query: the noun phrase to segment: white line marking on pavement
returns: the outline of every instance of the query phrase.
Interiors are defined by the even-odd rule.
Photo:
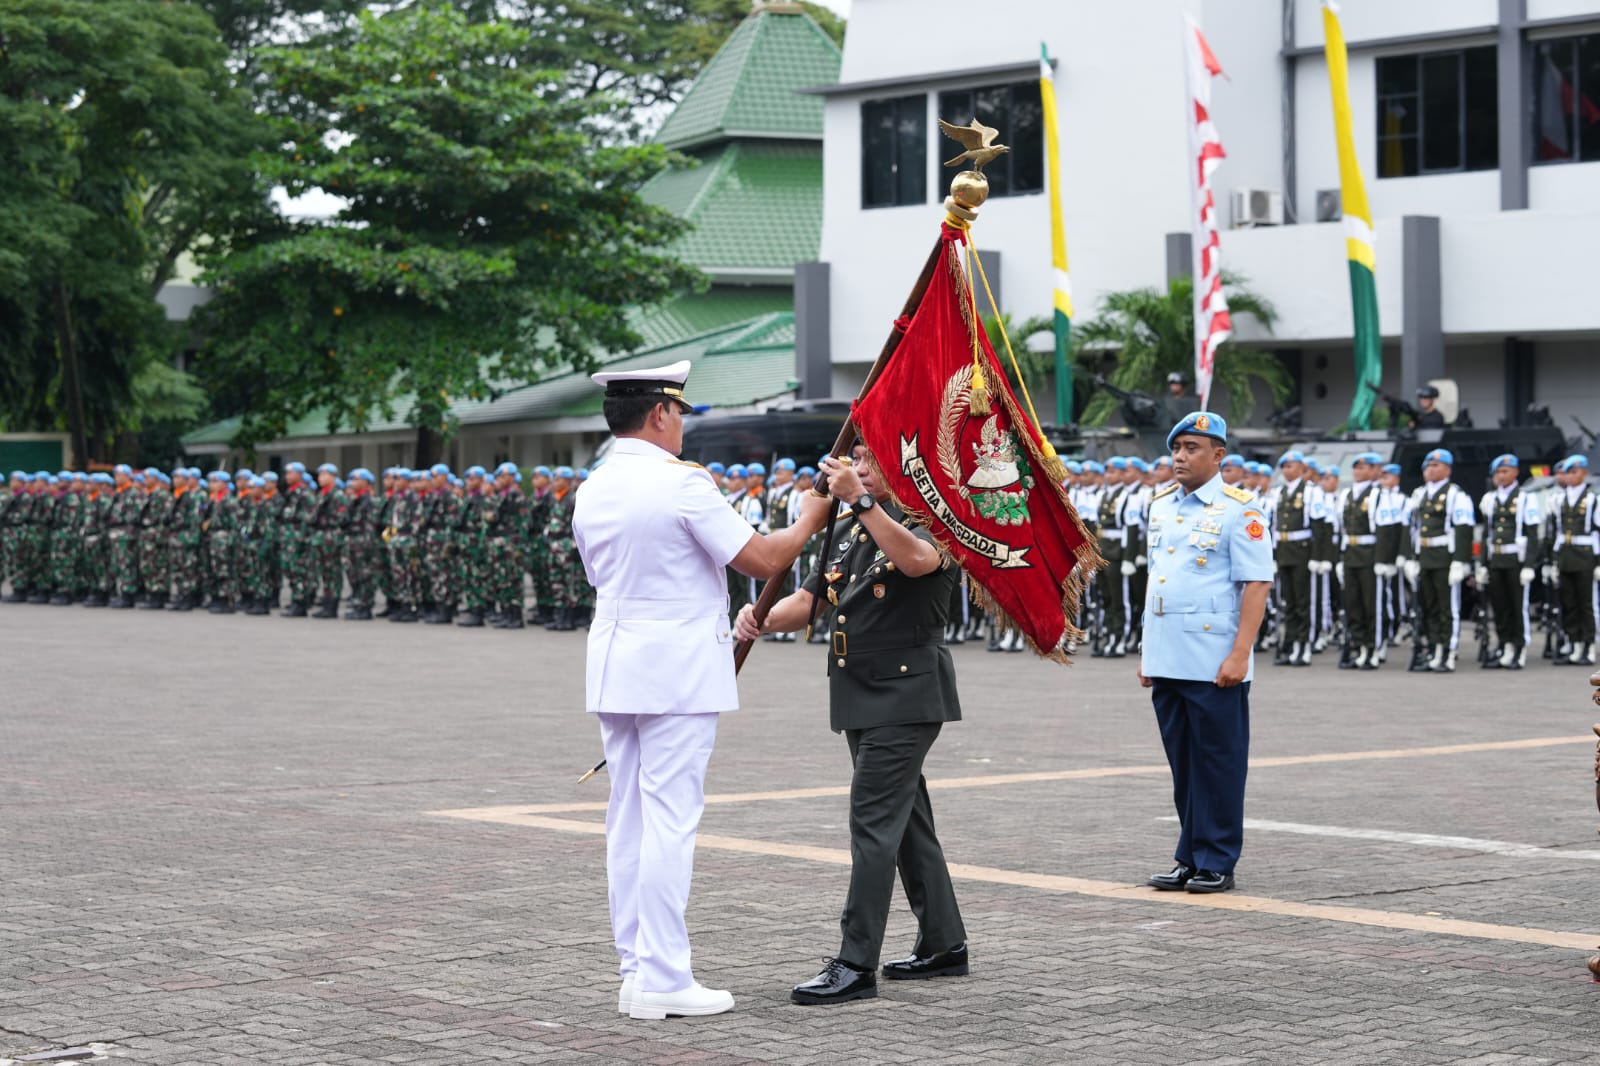
[[[1532,857],[1600,861],[1600,850],[1560,850],[1556,848],[1488,839],[1387,830],[1305,824],[1256,819],[1245,819],[1244,829],[1347,839],[1369,840],[1418,846],[1522,857]],[[1167,822],[1179,821],[1174,815],[1158,819]]]

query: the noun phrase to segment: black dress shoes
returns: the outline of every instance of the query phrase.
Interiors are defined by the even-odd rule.
[[[1234,877],[1231,873],[1225,874],[1204,870],[1200,870],[1195,872],[1184,887],[1190,893],[1214,893],[1227,891],[1233,889],[1235,885]]]
[[[877,984],[875,971],[860,969],[837,958],[828,960],[823,970],[815,978],[794,987],[791,992],[791,1002],[802,1005],[814,1005],[840,1003],[877,996]]]
[[[1194,869],[1186,865],[1179,863],[1170,873],[1153,875],[1147,879],[1147,884],[1159,890],[1168,891],[1174,891],[1183,890],[1188,883],[1195,875]]]
[[[967,944],[963,943],[953,948],[927,957],[921,957],[914,953],[906,958],[885,963],[882,968],[883,977],[893,980],[905,980],[924,979],[945,976],[966,976],[969,972]]]

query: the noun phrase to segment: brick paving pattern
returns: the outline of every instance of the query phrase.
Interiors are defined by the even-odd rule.
[[[957,882],[974,954],[970,979],[885,984],[880,999],[834,1008],[795,1008],[786,993],[834,949],[847,868],[815,859],[702,847],[690,915],[698,977],[739,997],[731,1015],[645,1024],[617,1015],[599,835],[440,816],[437,811],[603,801],[605,782],[573,783],[598,755],[597,729],[582,713],[583,635],[6,606],[0,609],[5,678],[0,705],[0,1060],[94,1042],[101,1058],[161,1064],[778,1063],[1572,1063],[1596,1061],[1600,990],[1584,971],[1583,937],[1600,946],[1596,860],[1596,838],[1586,672],[1537,665],[1520,674],[1463,670],[1454,676],[1337,672],[1326,655],[1310,671],[1262,668],[1252,696],[1256,758],[1572,737],[1539,747],[1258,767],[1250,775],[1248,815],[1277,822],[1515,841],[1547,850],[1513,855],[1265,830],[1247,833],[1239,895],[1511,926],[1508,939],[1482,939],[1275,913],[1176,905],[1153,893],[1089,895],[984,879]],[[1133,680],[1133,660],[1081,662],[1070,670],[969,645],[955,649],[966,721],[946,728],[929,761],[930,780],[1159,765],[1162,755],[1147,697]],[[933,801],[950,861],[997,870],[1131,885],[1168,864],[1174,829],[1164,774],[1126,773],[936,790]],[[725,718],[707,787],[723,794],[846,785],[845,743],[827,731],[821,647],[760,645],[742,680],[745,710]],[[713,804],[702,832],[768,845],[847,849],[843,795]],[[885,952],[910,948],[915,925],[898,899]],[[1572,947],[1516,940],[1518,927],[1565,932]],[[578,810],[549,817],[592,825],[601,814]]]

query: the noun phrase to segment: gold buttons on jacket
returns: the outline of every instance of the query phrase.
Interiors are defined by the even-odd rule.
[[[837,665],[840,667],[846,666],[846,660],[843,658],[839,658],[837,661]]]
[[[1211,627],[1210,624],[1203,624],[1203,629],[1207,631],[1209,631]]]
[[[863,543],[868,540],[868,536],[864,533],[859,535],[858,540]]]
[[[842,625],[846,624],[846,616],[842,614],[837,616],[837,624]]]

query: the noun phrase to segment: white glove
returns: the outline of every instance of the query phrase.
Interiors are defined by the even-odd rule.
[[[1141,568],[1147,566],[1148,560],[1146,556],[1141,554],[1136,559],[1136,565]]]
[[[1324,560],[1314,564],[1316,572],[1323,575],[1330,574],[1333,569],[1333,565],[1331,561]]]
[[[1474,577],[1475,581],[1479,587],[1487,587],[1489,580],[1489,573],[1488,569],[1485,565],[1479,564],[1474,568]]]
[[[1374,572],[1377,577],[1386,579],[1395,577],[1398,573],[1398,567],[1394,564],[1375,563],[1374,568]]]
[[[1345,579],[1345,565],[1342,561],[1334,565],[1334,569],[1336,578],[1340,584],[1343,584]]]
[[[1136,573],[1136,567],[1133,561],[1123,560],[1120,567],[1122,576],[1127,577],[1133,577]]]
[[[1415,560],[1407,560],[1404,564],[1404,570],[1407,580],[1412,582],[1416,582],[1420,574],[1420,563]]]
[[[1557,582],[1557,568],[1553,565],[1547,564],[1542,571],[1544,580],[1548,583],[1553,584]]]
[[[1275,559],[1273,559],[1271,565],[1271,572],[1275,577],[1279,571],[1279,567]]]
[[[1536,576],[1533,568],[1524,566],[1520,569],[1519,576],[1520,584],[1524,586],[1528,586],[1532,584]]]
[[[1452,586],[1457,586],[1463,583],[1469,571],[1468,564],[1460,562],[1451,562],[1448,573],[1448,583]]]

